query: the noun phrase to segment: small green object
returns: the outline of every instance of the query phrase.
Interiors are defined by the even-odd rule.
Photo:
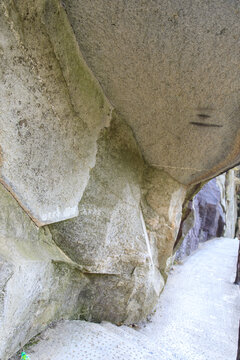
[[[19,360],[30,360],[29,356],[24,352],[22,352],[21,357],[21,359]]]

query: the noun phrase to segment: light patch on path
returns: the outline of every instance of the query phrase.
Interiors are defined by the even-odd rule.
[[[237,350],[238,324],[240,316],[239,287],[233,284],[236,266],[238,246],[238,240],[221,238],[212,240],[207,242],[181,265],[176,266],[169,278],[156,312],[151,321],[142,326],[137,330],[124,326],[120,327],[107,323],[99,324],[87,323],[83,321],[60,321],[55,328],[50,328],[41,334],[38,343],[26,350],[32,360],[152,360],[235,360]]]

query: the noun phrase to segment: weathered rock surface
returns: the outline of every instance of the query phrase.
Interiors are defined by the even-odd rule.
[[[210,178],[240,161],[239,152],[238,90],[239,86],[239,22],[240,6],[238,2],[213,1],[193,3],[189,0],[179,3],[167,0],[162,1],[129,0],[109,3],[103,0],[95,1],[23,0],[14,1],[1,0],[1,35],[0,50],[1,72],[1,139],[1,181],[9,190],[39,226],[77,216],[78,204],[88,183],[89,172],[95,165],[96,145],[100,130],[106,126],[111,118],[111,106],[108,99],[131,127],[145,159],[149,166],[165,170],[178,181],[185,184],[198,183],[204,179]],[[103,88],[106,98],[97,80]]]
[[[210,178],[239,161],[239,46],[239,3],[214,0],[210,3],[190,2],[131,0],[127,2],[36,0],[1,0],[0,5],[0,166],[1,198],[0,221],[0,290],[0,358],[5,360],[31,337],[46,327],[49,322],[62,318],[67,319],[107,320],[117,323],[130,323],[140,320],[152,311],[164,284],[181,220],[182,207],[200,187],[200,181]],[[226,208],[230,215],[226,221],[232,234],[231,220],[234,210],[228,202],[234,193],[232,188],[226,196]],[[205,231],[200,234],[204,239],[213,236],[204,217]],[[209,213],[216,230],[223,225],[214,221],[213,207],[209,206]]]
[[[230,170],[226,173],[221,175],[210,181],[205,185],[188,205],[190,213],[182,225],[182,243],[176,254],[176,259],[182,259],[198,248],[199,243],[206,241],[214,237],[224,236],[234,238],[237,215],[235,187],[234,170]]]
[[[237,337],[240,311],[239,300],[239,288],[233,284],[238,245],[237,239],[228,239],[223,238],[212,240],[202,245],[200,250],[180,266],[176,266],[170,275],[168,283],[162,295],[156,312],[150,321],[134,329],[124,326],[119,327],[108,323],[96,324],[79,321],[63,321],[48,329],[37,337],[24,349],[30,356],[32,360],[50,359],[55,360],[77,360],[81,359],[88,360],[174,360],[235,360],[237,351]],[[19,357],[15,357],[10,360],[19,360]]]
[[[235,178],[234,174],[234,170],[231,170],[226,173],[225,184],[225,202],[226,224],[225,229],[224,236],[234,238],[235,236],[236,229],[237,215],[237,208],[236,189]]]
[[[240,3],[236,1],[215,0],[209,1],[142,0],[116,1],[111,2],[103,0],[91,1],[65,0],[64,5],[69,19],[84,57],[105,91],[106,95],[132,128],[145,158],[149,164],[164,169],[179,181],[186,184],[199,182],[207,178],[211,178],[240,161],[239,152],[239,88],[240,70],[238,65],[240,61],[239,43],[240,33]]]
[[[46,327],[51,321],[63,318],[70,318],[97,321],[105,320],[117,323],[134,323],[147,316],[154,309],[164,284],[164,280],[181,218],[181,208],[186,192],[185,187],[178,183],[163,171],[150,168],[144,163],[130,128],[116,114],[110,127],[102,131],[99,139],[95,166],[90,173],[90,179],[79,205],[79,217],[40,228],[35,225],[6,189],[1,186],[1,220],[0,255],[2,260],[1,281],[4,305],[1,310],[1,328],[4,334],[0,343],[0,357],[4,360],[37,333]]]
[[[84,266],[87,271],[93,273],[94,284],[88,293],[81,294],[86,302],[85,306],[88,310],[85,318],[95,320],[106,320],[114,322],[125,322],[129,323],[138,321],[152,310],[157,300],[164,283],[160,271],[164,274],[168,259],[171,255],[181,217],[181,208],[185,193],[185,187],[179,184],[164,172],[146,167],[141,157],[137,146],[128,126],[115,117],[110,128],[104,131],[98,143],[98,150],[95,167],[91,172],[90,180],[82,199],[79,204],[79,216],[75,219],[65,221],[50,225],[54,241],[72,260]]]
[[[152,255],[140,205],[141,195],[141,190],[140,186],[144,165],[137,146],[128,126],[116,119],[112,124],[110,128],[105,130],[98,142],[98,150],[95,168],[91,171],[89,183],[79,204],[79,216],[74,219],[50,225],[54,241],[72,260],[82,265],[90,274],[91,286],[80,294],[84,302],[85,310],[85,319],[97,321],[108,320],[113,322],[136,321],[151,311],[157,300],[163,286],[163,282],[160,272],[153,262]]]
[[[73,318],[82,318],[100,320],[106,318],[117,321],[123,321],[126,317],[129,310],[129,317],[144,316],[146,311],[150,312],[152,307],[155,303],[163,284],[160,274],[156,277],[157,271],[155,275],[150,262],[148,267],[140,266],[132,273],[112,274],[103,274],[102,277],[96,274],[82,274],[87,271],[79,265],[72,262],[53,242],[48,228],[38,229],[7,191],[1,185],[0,240],[0,291],[1,295],[0,308],[0,359],[6,360],[17,350],[54,320]],[[149,299],[143,289],[148,289]],[[141,309],[140,303],[143,307],[145,302],[146,306]]]
[[[68,318],[76,312],[78,301],[78,296],[81,290],[89,281],[57,246],[52,240],[49,228],[39,228],[35,225],[12,197],[9,192],[0,185],[0,196],[1,200],[0,217],[0,328],[0,358],[4,360],[8,359],[10,355],[23,345],[32,337],[45,328],[47,324],[55,319]]]
[[[165,276],[169,270],[168,266],[171,262],[171,258],[174,245],[177,236],[182,214],[182,207],[186,194],[186,188],[178,183],[166,173],[152,168],[147,168],[145,172],[143,187],[143,194],[142,205],[144,217],[148,231],[150,241],[153,248],[158,250],[154,252],[157,254],[157,263],[163,274]]]
[[[225,220],[225,214],[222,207],[221,200],[221,193],[216,179],[213,179],[207,183],[188,205],[191,209],[191,213],[183,225],[183,235],[184,239],[176,255],[176,259],[181,259],[188,255],[192,252],[197,249],[200,242],[204,242],[212,238],[222,236],[224,232]]]
[[[78,212],[78,203],[88,182],[90,168],[94,166],[97,147],[96,143],[100,129],[109,123],[111,108],[98,84],[87,67],[80,53],[71,28],[64,12],[58,1],[6,1],[2,0],[0,6],[0,27],[1,31],[0,46],[1,89],[0,104],[0,121],[1,169],[1,181],[6,188],[10,190],[22,206],[31,216],[38,225],[47,224],[76,216]]]

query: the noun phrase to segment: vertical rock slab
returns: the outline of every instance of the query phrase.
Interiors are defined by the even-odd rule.
[[[203,242],[215,237],[220,237],[224,235],[230,237],[234,237],[235,233],[236,213],[235,183],[234,180],[234,170],[231,170],[226,173],[219,176],[209,181],[200,191],[188,205],[190,212],[182,227],[182,233],[183,241],[176,254],[176,259],[180,260],[189,255],[198,248],[199,242]]]
[[[226,225],[225,229],[224,236],[231,238],[234,238],[235,236],[237,217],[237,203],[235,185],[235,181],[234,170],[232,169],[226,173],[226,185],[225,183],[226,191]]]
[[[171,258],[179,227],[181,221],[182,211],[182,207],[186,194],[186,187],[180,184],[169,175],[163,171],[148,167],[147,166],[144,173],[142,207],[148,233],[151,245],[155,250],[155,260],[165,277],[167,273],[168,263]]]
[[[2,1],[0,7],[0,77],[1,81],[0,112],[0,134],[1,158],[0,181],[13,195],[24,209],[38,225],[47,224],[76,216],[78,212],[78,205],[89,178],[89,171],[95,165],[96,143],[100,129],[109,124],[111,108],[100,87],[83,60],[70,25],[67,19],[63,8],[57,0],[47,2],[40,0],[32,2],[19,0],[19,1]]]
[[[225,173],[220,175],[216,178],[217,184],[221,192],[221,204],[223,209],[225,213],[225,222],[224,235],[225,237],[234,238],[236,230],[237,224],[237,202],[236,185],[235,170],[231,169]]]

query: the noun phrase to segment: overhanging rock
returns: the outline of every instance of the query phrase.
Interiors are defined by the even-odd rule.
[[[116,2],[67,0],[63,2],[57,0],[43,1],[2,1],[1,3],[1,28],[0,49],[1,71],[1,182],[9,190],[38,225],[48,224],[76,216],[78,204],[87,185],[90,170],[95,164],[96,147],[99,131],[109,123],[112,108],[107,98],[131,127],[145,160],[150,166],[163,169],[179,182],[186,185],[195,184],[212,177],[240,162],[239,105],[239,42],[240,34],[239,21],[240,3],[214,0],[210,2],[172,1],[120,1]]]
[[[142,0],[116,1],[109,2],[104,0],[90,1],[67,0],[63,2],[81,50],[88,64],[101,84],[108,98],[121,113],[133,130],[145,159],[150,165],[163,169],[180,182],[185,184],[196,183],[215,176],[240,161],[239,103],[240,73],[239,65],[240,61],[239,43],[240,35],[240,3],[236,1],[215,0],[209,1]]]

